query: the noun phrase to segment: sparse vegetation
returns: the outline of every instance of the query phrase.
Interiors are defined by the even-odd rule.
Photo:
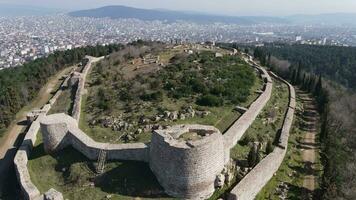
[[[266,147],[268,142],[277,139],[278,133],[282,125],[285,114],[288,107],[289,97],[288,87],[283,83],[277,80],[274,80],[272,94],[271,98],[265,107],[238,143],[231,151],[231,157],[241,161],[246,160],[252,144],[253,142],[257,142],[261,143],[264,149],[262,153],[263,157],[265,157],[263,153],[267,152]]]
[[[85,97],[80,127],[96,140],[104,142],[149,142],[152,126],[163,126],[180,123],[197,123],[216,126],[223,132],[239,117],[239,113],[234,110],[234,106],[250,104],[256,97],[255,90],[261,89],[262,82],[256,79],[253,70],[237,57],[231,56],[226,56],[222,58],[215,58],[215,54],[207,51],[189,55],[185,53],[178,53],[174,56],[170,53],[163,53],[158,47],[150,53],[150,57],[163,54],[171,57],[170,64],[161,66],[155,62],[151,64],[143,64],[137,56],[146,57],[145,53],[148,47],[143,46],[139,49],[140,53],[125,59],[125,54],[118,52],[94,67],[89,79],[88,95]],[[112,65],[119,53],[122,58],[119,65]],[[110,116],[115,125],[104,125]]]

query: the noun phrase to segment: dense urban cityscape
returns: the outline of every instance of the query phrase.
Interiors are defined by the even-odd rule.
[[[231,42],[246,43],[258,45],[262,45],[267,42],[275,42],[296,43],[316,45],[352,46],[356,45],[356,28],[345,26],[326,26],[272,24],[260,25],[242,25],[221,23],[205,24],[201,24],[185,21],[181,21],[169,23],[165,21],[144,21],[136,19],[85,18],[85,17],[78,18],[69,16],[65,14],[57,14],[59,15],[15,17],[0,17],[0,69],[7,68],[20,65],[27,61],[38,59],[56,51],[60,51],[83,46],[100,44],[105,45],[115,43],[126,43],[140,39],[147,40],[169,42],[202,42],[206,41],[223,42]]]

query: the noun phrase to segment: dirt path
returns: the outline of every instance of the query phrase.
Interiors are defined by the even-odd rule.
[[[50,79],[46,85],[41,89],[38,96],[27,106],[20,110],[15,119],[9,127],[3,138],[1,138],[0,149],[0,195],[1,193],[1,189],[4,181],[2,180],[7,177],[5,176],[8,172],[12,163],[18,146],[21,141],[21,139],[24,135],[23,134],[27,127],[27,125],[25,122],[26,118],[26,114],[31,110],[36,109],[34,108],[39,108],[46,104],[52,95],[52,91],[58,87],[60,82],[59,79],[64,75],[69,72],[72,68],[67,68],[60,72]]]
[[[302,129],[305,133],[303,140],[301,141],[302,155],[303,160],[304,164],[304,172],[305,172],[303,180],[303,186],[304,190],[303,195],[303,199],[313,199],[313,193],[316,188],[316,184],[315,169],[317,148],[316,136],[317,130],[318,114],[316,108],[316,104],[314,100],[309,95],[301,93],[300,95],[301,97],[304,109],[303,116],[303,120]]]

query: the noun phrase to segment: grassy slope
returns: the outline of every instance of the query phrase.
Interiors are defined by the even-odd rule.
[[[289,95],[287,85],[284,84],[274,79],[272,94],[271,98],[262,112],[256,119],[253,123],[251,127],[247,130],[244,136],[240,142],[231,150],[230,156],[234,159],[245,160],[251,147],[247,144],[242,144],[241,141],[245,140],[246,137],[251,138],[256,141],[263,139],[266,143],[267,139],[274,140],[276,135],[278,131],[282,125],[285,113],[288,107],[288,101]],[[274,123],[267,123],[266,118],[268,114],[272,110],[276,110],[276,119]]]
[[[65,149],[53,155],[48,155],[44,152],[40,134],[39,133],[38,141],[32,152],[28,165],[32,181],[42,193],[53,187],[64,194],[65,199],[75,200],[78,199],[93,199],[91,200],[104,199],[109,194],[113,195],[111,199],[124,200],[132,199],[135,197],[141,197],[141,199],[149,199],[153,195],[160,197],[160,199],[169,199],[162,191],[162,189],[146,163],[138,162],[110,162],[106,164],[105,173],[98,177],[94,172],[93,162],[88,160],[81,154],[77,151],[71,148]],[[91,180],[94,180],[96,187],[90,186]]]
[[[90,182],[88,180],[94,178],[93,167],[93,162],[89,161],[81,154],[71,148],[66,149],[54,155],[46,155],[43,151],[43,147],[41,143],[41,137],[38,142],[29,161],[29,168],[32,180],[42,193],[53,187],[64,194],[65,198],[70,199],[102,199],[109,194],[113,194],[112,199],[131,199],[137,195],[147,200],[152,195],[157,199],[157,193],[161,193],[161,189],[154,176],[145,163],[135,162],[111,162],[107,164],[105,172],[102,178],[99,178],[95,188],[88,186]],[[198,117],[185,120],[181,120],[173,123],[197,123],[215,125],[223,132],[240,116],[237,112],[233,112],[233,106],[227,106],[219,108],[208,108],[213,113],[207,117],[203,118]],[[98,141],[112,141],[111,137],[117,137],[119,133],[103,128],[97,127],[93,128],[89,128],[85,120],[88,114],[85,110],[87,95],[84,95],[82,105],[82,116],[80,122],[80,128]],[[58,101],[65,101],[65,103],[58,103],[55,107],[56,111],[66,110],[70,104],[68,100],[70,92],[66,92]],[[173,110],[187,103],[189,100],[173,102],[166,98],[163,102],[164,106]],[[256,93],[252,92],[247,102],[241,106],[247,106],[255,100],[258,96]],[[259,78],[251,91],[255,91],[261,88],[262,82]],[[148,132],[138,139],[141,141],[149,141],[151,135]],[[216,199],[215,197],[219,196],[222,190],[217,192],[211,199]],[[158,199],[168,199],[166,196]],[[80,176],[80,179],[75,179],[76,176]],[[67,172],[69,168],[71,173]],[[89,75],[88,80],[91,80]]]
[[[295,117],[290,136],[289,138],[288,149],[286,156],[281,166],[276,174],[260,192],[257,196],[255,200],[261,200],[265,199],[278,200],[280,199],[276,193],[276,189],[279,183],[284,182],[290,187],[287,198],[289,199],[296,200],[301,199],[304,188],[303,190],[303,178],[306,172],[305,172],[301,148],[300,150],[299,144],[306,132],[302,130],[300,125],[303,119],[301,115],[298,111]],[[316,176],[321,178],[320,173],[322,173],[322,166],[318,152],[317,154],[315,167],[317,172]],[[301,100],[299,96],[297,96],[297,108],[301,108],[302,106]],[[319,184],[320,180],[316,180],[316,190],[321,187]]]
[[[217,127],[221,132],[225,132],[231,125],[235,121],[240,117],[240,113],[236,112],[233,105],[227,105],[220,107],[204,107],[196,105],[194,100],[187,98],[182,98],[178,100],[169,98],[164,95],[163,101],[152,105],[150,111],[140,111],[134,114],[136,115],[143,114],[141,115],[149,116],[157,112],[156,107],[162,107],[168,110],[180,110],[181,106],[191,105],[195,108],[199,107],[201,109],[212,113],[208,116],[203,118],[201,117],[188,118],[184,120],[178,120],[174,122],[159,122],[156,124],[165,125],[170,125],[186,123],[187,124],[198,124],[211,125]],[[91,99],[89,101],[88,95],[84,95],[83,97],[81,118],[80,120],[79,127],[95,140],[101,142],[120,143],[124,142],[119,139],[123,133],[111,130],[110,128],[106,128],[99,126],[90,127],[88,122],[92,117],[101,111],[96,112],[94,108],[89,107],[95,105],[95,100]],[[262,81],[260,78],[256,78],[255,84],[251,89],[251,94],[246,101],[240,106],[244,106],[248,107],[258,96],[258,94],[254,92],[262,88]],[[146,143],[150,141],[151,133],[148,132],[138,135],[137,139],[131,142],[142,142]],[[166,61],[179,51],[177,50],[172,50],[163,53],[160,55],[162,59]],[[93,69],[92,72],[88,74],[87,82],[90,83],[94,81],[98,75]],[[97,94],[98,86],[93,85],[88,88],[88,94]],[[120,112],[110,112],[120,115],[125,106],[126,105],[121,105]]]

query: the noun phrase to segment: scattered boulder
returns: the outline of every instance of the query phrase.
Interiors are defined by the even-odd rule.
[[[174,121],[178,119],[178,111],[175,111],[171,113],[169,117],[170,119]]]
[[[225,176],[224,174],[220,174],[216,177],[215,182],[215,186],[216,188],[220,188],[224,186],[225,182]]]
[[[47,200],[63,200],[63,195],[59,192],[52,188],[53,189],[51,189],[44,194],[44,199]]]
[[[180,121],[181,120],[185,120],[186,118],[185,114],[181,113],[179,116]]]

